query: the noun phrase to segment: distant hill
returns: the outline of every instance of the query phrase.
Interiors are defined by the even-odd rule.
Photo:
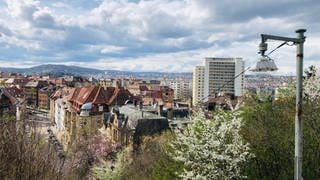
[[[144,78],[148,79],[155,78],[166,77],[170,79],[182,78],[185,79],[192,79],[192,73],[173,73],[151,72],[134,72],[128,71],[106,70],[101,70],[90,68],[86,68],[75,66],[58,65],[48,64],[36,66],[29,68],[18,68],[0,67],[0,72],[7,72],[18,73],[26,75],[49,75],[55,77],[60,77],[65,75],[88,76],[93,76],[98,78],[107,77],[111,78],[112,77],[129,77]]]
[[[49,75],[57,77],[59,76],[68,75],[79,75],[90,74],[103,73],[104,71],[99,70],[95,69],[85,68],[75,66],[57,65],[47,64],[45,65],[36,66],[29,68],[4,68],[0,67],[0,71],[4,72],[8,72],[17,73],[28,75]]]

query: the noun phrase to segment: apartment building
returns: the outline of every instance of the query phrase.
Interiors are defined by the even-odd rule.
[[[205,67],[203,66],[196,66],[193,71],[193,81],[192,94],[193,100],[192,98],[193,106],[195,106],[200,102],[203,100],[204,96],[204,81]]]
[[[191,81],[185,80],[174,80],[169,82],[169,87],[173,89],[174,91],[174,99],[183,100],[181,101],[186,101],[190,99],[192,95],[192,90]]]
[[[207,101],[212,94],[217,93],[222,93],[230,95],[238,96],[242,96],[243,88],[244,74],[240,74],[244,71],[244,61],[240,58],[205,58],[205,66],[204,89],[204,97]]]
[[[202,100],[206,102],[216,94],[222,94],[236,96],[242,96],[243,90],[244,74],[242,73],[244,70],[244,61],[240,58],[205,58],[204,66],[196,66],[193,73],[193,105],[198,104]]]

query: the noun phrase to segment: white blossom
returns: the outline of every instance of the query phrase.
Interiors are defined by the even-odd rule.
[[[319,68],[313,67],[304,79],[303,82],[303,93],[304,97],[312,102],[316,103],[320,102],[320,73]],[[295,80],[282,87],[278,89],[278,98],[293,97],[295,97],[296,93],[296,80]]]
[[[182,132],[177,134],[177,138],[173,145],[176,150],[174,157],[175,159],[184,163],[185,167],[184,171],[181,175],[182,178],[191,179],[234,179],[245,178],[241,173],[241,167],[247,160],[253,156],[249,151],[249,144],[244,142],[239,132],[241,128],[242,122],[238,112],[226,112],[218,110],[212,119],[206,119],[202,113],[199,113],[193,117],[194,123],[189,128]]]
[[[317,102],[319,102],[320,98],[320,73],[319,68],[314,68],[313,71],[314,74],[311,76],[305,79],[303,85],[304,89],[304,93],[306,97],[307,98],[312,101]]]

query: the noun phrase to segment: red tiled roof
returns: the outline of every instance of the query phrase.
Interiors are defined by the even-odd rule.
[[[90,86],[92,87],[88,87],[76,88],[71,91],[69,96],[68,99],[69,101],[73,101],[78,103],[79,104],[84,104],[90,102],[91,102],[94,104],[107,104],[109,99],[113,93],[114,92],[114,88],[112,88],[104,89],[103,87],[95,86]]]
[[[132,97],[131,93],[126,89],[122,88],[116,88],[111,97],[109,101],[109,105],[114,104],[115,104],[115,100],[118,99],[116,98],[122,94],[128,96],[128,97]]]
[[[82,88],[78,87],[73,89],[70,91],[69,97],[68,95],[67,99],[70,101],[75,101],[81,89]]]
[[[96,90],[94,86],[90,87],[86,87],[82,88],[81,89],[75,101],[79,104],[83,104],[88,102],[92,102],[93,99],[95,94]]]
[[[103,87],[98,87],[98,90],[95,97],[94,98],[92,102],[94,104],[103,104],[108,103],[108,100],[110,96],[110,94],[108,94],[108,92],[106,90],[105,91]]]
[[[74,88],[70,93],[68,97],[69,102],[70,101],[75,102],[81,105],[90,102],[94,104],[106,104],[111,105],[109,104],[114,104],[117,99],[118,96],[123,95],[130,97],[132,96],[130,92],[124,88],[120,88],[108,87],[105,89],[102,87],[96,86],[92,86],[90,87]]]
[[[50,97],[52,99],[56,99],[60,97],[61,97],[61,89],[59,89],[53,93]]]
[[[55,99],[65,96],[67,96],[67,99],[70,95],[72,91],[73,93],[75,88],[71,88],[65,87],[66,88],[61,88],[55,91],[50,97],[50,98]]]

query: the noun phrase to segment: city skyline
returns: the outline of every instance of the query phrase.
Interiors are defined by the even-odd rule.
[[[180,72],[191,72],[194,66],[201,65],[205,57],[241,57],[245,62],[245,67],[253,65],[258,57],[257,51],[261,33],[272,34],[295,37],[295,30],[301,28],[307,28],[306,36],[304,65],[305,69],[310,65],[320,66],[318,53],[320,48],[317,42],[320,38],[320,26],[317,22],[320,3],[314,0],[301,1],[297,0],[289,1],[284,0],[280,1],[257,2],[252,0],[234,2],[230,0],[221,2],[205,0],[156,0],[152,1],[112,0],[101,0],[87,1],[81,0],[63,1],[7,0],[0,3],[0,35],[0,59],[1,67],[29,67],[47,63],[71,65],[101,69],[139,71]],[[275,52],[271,56],[279,67],[279,73],[295,73],[295,47],[286,46]],[[269,42],[269,50],[273,49],[281,43],[278,42]]]

